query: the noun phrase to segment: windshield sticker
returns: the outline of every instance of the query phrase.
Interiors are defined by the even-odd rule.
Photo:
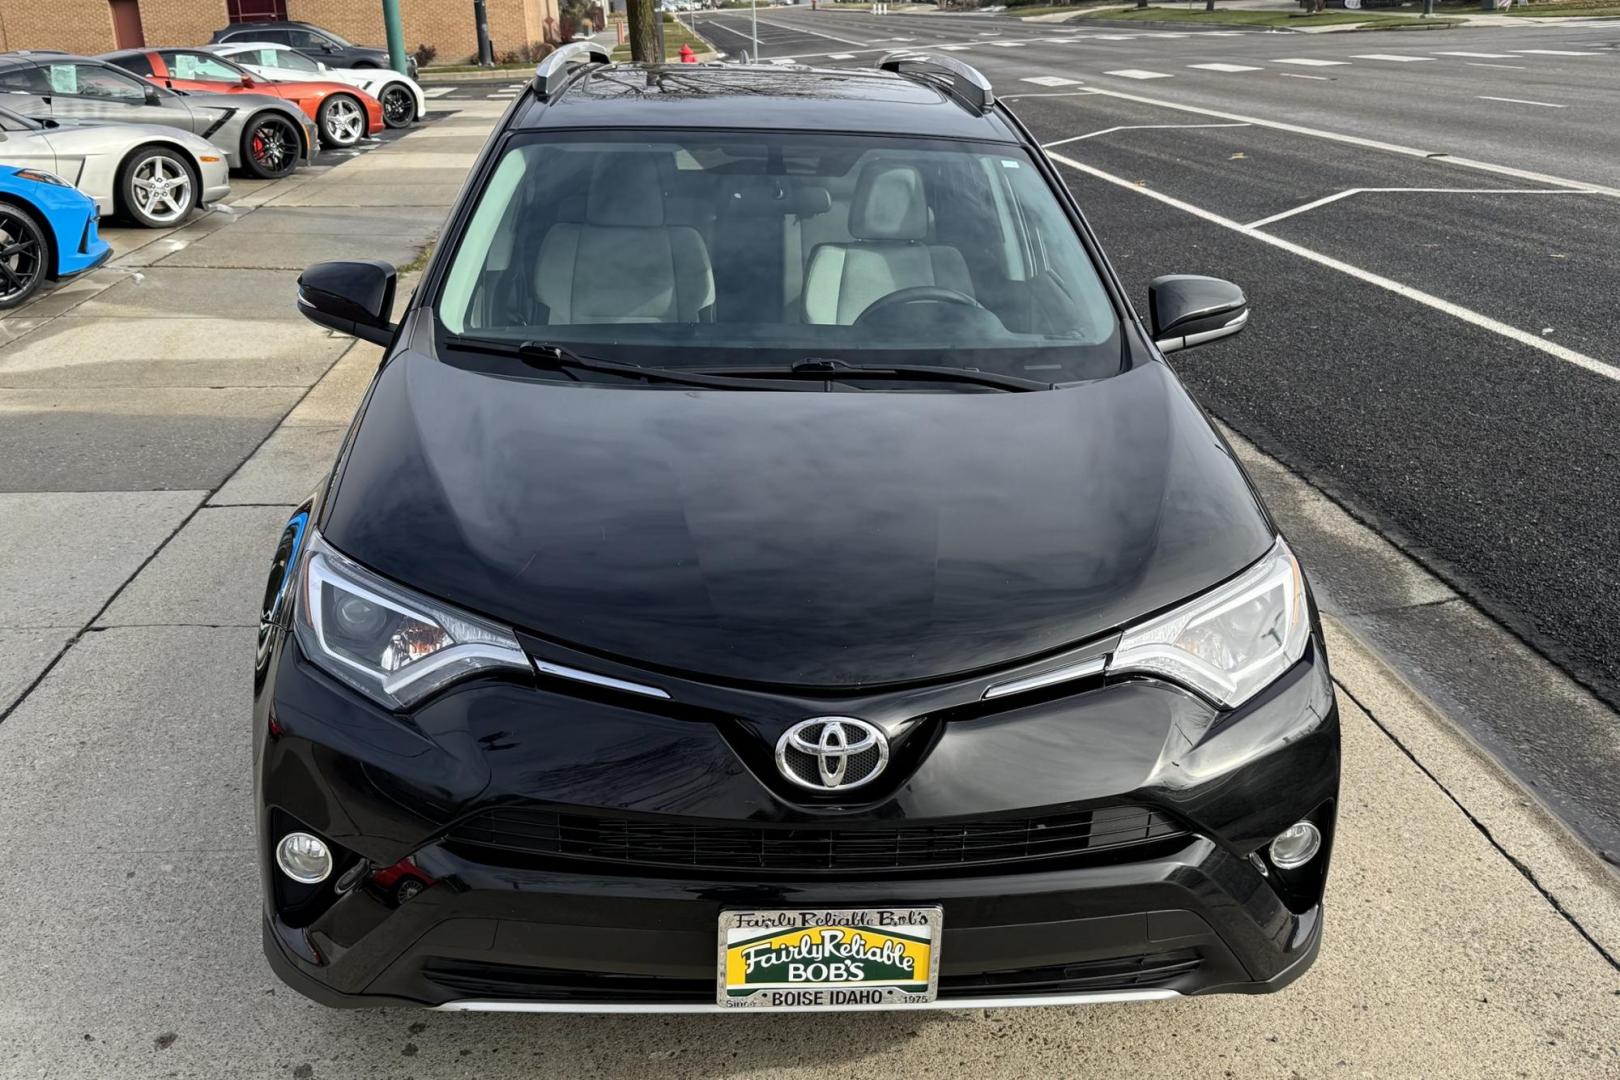
[[[57,93],[74,94],[78,93],[77,80],[77,69],[75,65],[69,64],[50,64],[49,69],[50,83],[53,91]]]

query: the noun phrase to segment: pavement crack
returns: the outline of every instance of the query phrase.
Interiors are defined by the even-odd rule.
[[[1485,839],[1600,956],[1616,971],[1620,973],[1620,960],[1599,942],[1550,890],[1541,883],[1531,868],[1509,851],[1494,835],[1486,824],[1463,804],[1451,791],[1374,712],[1371,708],[1335,677],[1334,684],[1407,758],[1463,814],[1466,819]]]

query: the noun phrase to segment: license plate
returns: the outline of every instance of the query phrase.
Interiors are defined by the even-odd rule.
[[[717,999],[722,1007],[788,1010],[879,1008],[923,1004],[936,998],[942,909],[936,906],[915,908],[725,911],[720,915]]]

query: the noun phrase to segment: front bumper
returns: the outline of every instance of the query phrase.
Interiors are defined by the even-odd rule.
[[[1339,765],[1338,718],[1319,645],[1274,686],[1236,713],[1217,715],[1188,693],[1144,680],[1089,684],[1076,693],[945,726],[901,787],[855,813],[793,806],[704,722],[633,713],[616,701],[574,699],[545,686],[483,680],[450,690],[404,719],[374,709],[309,665],[290,637],[275,632],[260,671],[255,744],[265,907],[263,946],[274,970],[295,989],[331,1007],[419,1004],[460,1010],[715,1011],[717,927],[722,909],[943,905],[939,1007],[956,1008],[1127,1000],[1220,992],[1261,993],[1284,987],[1309,967],[1320,944],[1322,892],[1332,839]],[[672,815],[684,821],[934,821],[1057,807],[1147,805],[1180,821],[1186,829],[1111,859],[886,875],[724,875],[546,858],[511,859],[458,842],[455,827],[473,813],[518,802],[593,812]],[[293,826],[315,830],[346,854],[322,893],[303,906],[290,902],[268,855],[274,839]],[[1327,847],[1304,871],[1288,876],[1265,863],[1264,844],[1289,824],[1308,815],[1324,830]],[[346,892],[333,888],[346,867],[358,867]],[[1067,736],[1057,747],[1046,739],[1055,720]]]
[[[211,162],[199,162],[201,195],[199,203],[202,207],[212,206],[228,196],[231,188],[229,176],[230,165],[224,149],[218,149],[214,155],[218,160]]]

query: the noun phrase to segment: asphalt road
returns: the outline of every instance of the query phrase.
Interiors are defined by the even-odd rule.
[[[1135,299],[1158,273],[1207,273],[1240,282],[1255,305],[1251,328],[1235,342],[1175,357],[1176,368],[1210,410],[1371,524],[1612,705],[1620,701],[1620,446],[1611,434],[1620,411],[1620,349],[1612,329],[1620,262],[1620,24],[1325,34],[1170,32],[976,17],[864,14],[777,7],[759,25],[763,59],[829,66],[869,64],[888,49],[930,49],[978,66],[1054,155]],[[1620,742],[1607,720],[1575,724],[1563,710],[1522,710],[1486,701],[1469,720],[1474,734],[1601,847],[1620,853]],[[1414,680],[1491,678],[1486,658],[1440,661],[1446,633],[1409,613],[1362,613],[1363,632],[1399,655]],[[723,50],[751,48],[747,13],[701,15],[697,25]]]

